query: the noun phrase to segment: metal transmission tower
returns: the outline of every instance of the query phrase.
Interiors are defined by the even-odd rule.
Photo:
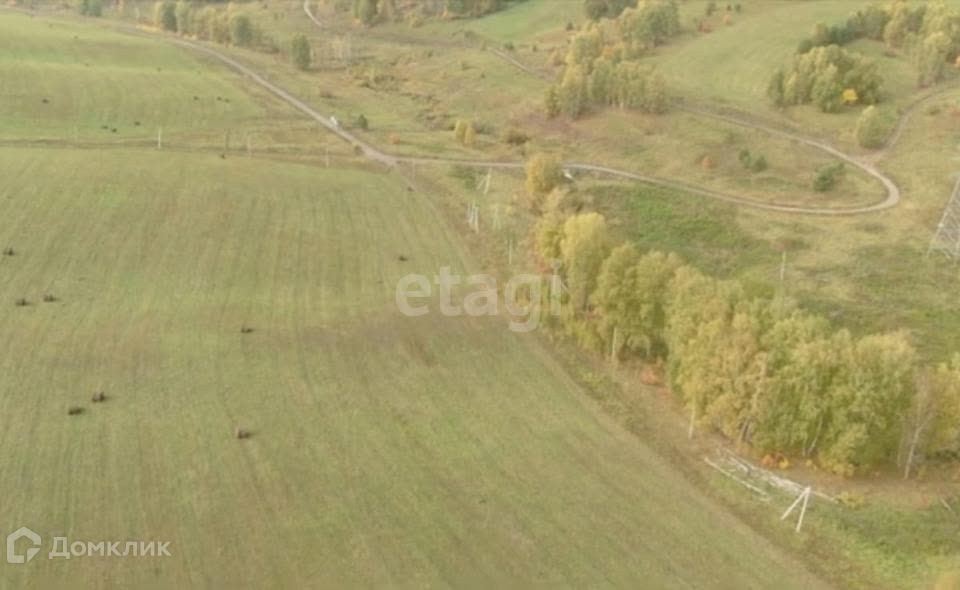
[[[933,238],[928,249],[928,254],[933,253],[943,254],[948,258],[956,261],[960,260],[960,180],[958,180]]]

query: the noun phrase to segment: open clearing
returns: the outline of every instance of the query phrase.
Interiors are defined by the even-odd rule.
[[[2,531],[28,525],[49,540],[61,534],[75,540],[170,540],[172,558],[45,560],[0,568],[0,587],[180,587],[530,585],[769,588],[815,588],[822,583],[698,491],[666,462],[596,408],[533,338],[510,334],[499,320],[400,317],[393,302],[394,284],[406,272],[434,273],[444,264],[463,271],[473,266],[431,196],[405,190],[398,177],[350,167],[327,168],[265,159],[132,148],[98,149],[0,147],[0,242],[18,253],[0,260],[0,411]],[[186,93],[240,97],[223,86],[230,74],[198,66],[187,57],[167,58],[190,64],[180,77]],[[95,92],[83,110],[136,116],[147,97],[116,105],[108,92]],[[130,40],[90,28],[104,47],[97,67],[105,68]],[[119,62],[112,83],[135,89],[141,76],[164,76],[164,72],[142,71]],[[18,72],[28,87],[41,87],[56,69]],[[2,12],[0,29],[13,33],[29,19]],[[24,97],[2,94],[0,112],[22,107]],[[93,391],[105,390],[107,402],[90,406]],[[235,440],[237,426],[253,432],[249,440]],[[49,90],[69,96],[78,82]],[[176,121],[177,113],[154,112],[157,120]],[[67,416],[69,405],[87,406],[80,416]],[[12,134],[16,118],[3,125]]]
[[[5,499],[4,528],[26,524],[43,533],[90,539],[171,539],[175,558],[124,562],[111,569],[113,584],[171,583],[251,586],[298,581],[346,584],[559,583],[702,587],[717,579],[736,587],[808,587],[817,583],[689,487],[683,478],[594,409],[533,341],[511,334],[498,322],[447,319],[405,320],[392,307],[392,287],[402,273],[464,264],[456,244],[425,198],[397,190],[393,178],[343,170],[326,173],[311,167],[172,155],[153,156],[148,189],[130,165],[138,154],[108,153],[107,166],[84,167],[84,151],[2,150],[2,220],[2,239],[22,252],[0,264],[0,331],[2,439],[6,448],[23,449],[0,458],[0,493]],[[100,561],[44,561],[2,572],[10,584],[49,587],[99,577]],[[72,418],[64,410],[102,388],[109,401]],[[233,440],[238,424],[255,433],[249,441]],[[36,302],[25,309],[11,305],[21,295]],[[39,302],[44,292],[56,293],[60,303]]]
[[[147,138],[156,139],[157,127],[164,127],[168,136],[201,127],[211,132],[228,128],[229,124],[261,115],[263,110],[225,76],[210,76],[204,65],[192,56],[155,42],[131,36],[122,36],[92,27],[7,14],[0,21],[0,69],[5,77],[0,96],[4,108],[0,112],[0,138],[89,140]]]

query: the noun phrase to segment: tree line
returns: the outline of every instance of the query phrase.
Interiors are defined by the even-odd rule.
[[[279,47],[275,39],[266,33],[246,13],[235,11],[230,4],[224,9],[213,6],[199,6],[188,0],[162,0],[154,4],[153,19],[155,26],[163,30],[199,39],[227,45],[257,49],[271,53],[280,52]],[[304,70],[308,69],[312,62],[312,49],[306,36],[302,34],[295,34],[290,44],[290,59],[297,68]],[[89,3],[95,0],[82,0]]]
[[[587,17],[592,20],[597,20],[601,18],[617,18],[627,7],[635,7],[637,4],[637,0],[584,0],[584,11]]]
[[[890,50],[902,50],[910,55],[917,70],[917,84],[923,88],[943,80],[949,64],[955,63],[960,55],[960,8],[948,5],[942,0],[931,2],[911,4],[905,0],[898,0],[886,5],[872,5],[851,14],[845,22],[828,26],[822,23],[817,25],[812,36],[801,43],[797,52],[802,54],[817,46],[842,45],[858,39],[868,39],[885,43]]]
[[[615,18],[588,23],[572,36],[565,51],[554,54],[554,63],[564,66],[557,82],[548,88],[545,99],[545,109],[548,116],[554,117],[562,114],[576,119],[592,106],[612,106],[635,109],[650,113],[663,113],[668,109],[669,101],[664,79],[655,69],[640,63],[638,59],[651,49],[662,44],[680,31],[679,15],[675,0],[645,0],[633,7],[624,7]],[[620,9],[619,2],[603,6],[615,6]]]
[[[846,102],[845,91],[852,90],[854,101],[869,105],[877,104],[882,98],[882,79],[876,63],[857,53],[851,52],[838,45],[828,45],[814,46],[805,53],[795,55],[791,64],[776,70],[768,86],[768,95],[778,107],[807,104],[814,104],[824,113],[838,112]]]
[[[906,478],[923,458],[956,458],[960,450],[960,354],[935,367],[921,364],[907,334],[903,331],[857,337],[845,329],[835,330],[826,319],[805,311],[785,297],[763,298],[751,296],[738,281],[712,278],[670,253],[645,251],[632,242],[616,239],[603,214],[587,210],[588,199],[565,185],[560,161],[540,154],[527,164],[527,205],[540,214],[531,236],[538,256],[545,263],[561,260],[566,305],[555,325],[588,349],[607,352],[617,359],[635,358],[664,365],[669,385],[688,413],[690,433],[705,427],[762,452],[777,452],[808,459],[835,473],[851,475],[884,466],[898,465]]]
[[[352,0],[350,6],[353,16],[357,21],[366,26],[373,26],[382,22],[393,22],[402,19],[408,12],[410,16],[432,16],[451,19],[456,18],[471,18],[478,17],[504,9],[511,3],[521,2],[526,0],[426,0],[416,3],[403,3],[399,5],[395,0]]]
[[[230,44],[235,46],[256,48],[274,52],[278,50],[275,40],[264,32],[247,14],[234,10],[230,7],[223,9],[213,6],[200,6],[188,0],[163,0],[155,3],[153,15],[154,24],[160,29],[221,44]]]
[[[76,4],[77,11],[83,16],[98,17],[102,16],[103,9],[102,0],[79,0]]]

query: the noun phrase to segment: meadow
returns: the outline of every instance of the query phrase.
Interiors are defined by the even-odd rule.
[[[777,588],[826,587],[804,564],[771,544],[691,483],[679,469],[608,416],[537,338],[509,333],[501,319],[402,317],[394,305],[394,284],[407,273],[433,274],[442,266],[468,272],[478,264],[445,210],[459,207],[460,195],[407,189],[404,178],[350,159],[342,145],[330,167],[318,153],[327,143],[291,115],[233,75],[170,45],[85,24],[0,12],[3,44],[19,47],[17,60],[0,59],[0,76],[16,79],[18,91],[0,93],[1,132],[9,141],[0,152],[0,243],[15,254],[0,258],[0,437],[5,453],[0,456],[0,531],[29,526],[49,540],[169,540],[170,558],[47,560],[0,567],[0,587],[527,586],[619,586]],[[225,134],[266,128],[278,144],[251,154],[218,143]],[[156,151],[146,135],[122,137],[119,122],[164,123],[173,144]],[[59,135],[73,124],[92,134],[108,120],[119,130],[95,141]],[[109,82],[91,88],[75,69],[92,57]],[[222,98],[214,109],[188,109],[193,96]],[[107,396],[102,404],[89,401],[100,390]],[[252,436],[238,441],[238,427]]]
[[[170,136],[201,127],[213,133],[241,120],[255,118],[264,114],[253,99],[224,76],[210,80],[205,69],[197,59],[152,42],[129,36],[121,36],[96,28],[61,22],[46,22],[21,16],[9,16],[0,21],[0,66],[6,75],[1,96],[5,107],[0,115],[0,139],[72,140],[83,141],[156,139],[158,127],[163,127]]]

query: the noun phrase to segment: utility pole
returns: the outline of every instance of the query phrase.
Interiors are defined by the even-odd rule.
[[[937,252],[956,262],[960,259],[960,179],[958,179],[935,233],[929,245],[927,255]]]
[[[559,272],[562,265],[562,261],[558,259],[554,259],[551,263],[553,270],[553,274],[551,280],[550,305],[551,314],[555,317],[560,317],[562,310],[562,298],[563,284]]]
[[[798,505],[802,503],[795,531],[799,533],[802,527],[803,521],[808,504],[810,496],[812,492],[812,488],[808,486],[803,490],[795,500],[787,509],[782,516],[780,520],[782,521],[789,517],[790,515]]]
[[[619,336],[618,327],[615,326],[613,330],[612,340],[611,347],[611,355],[610,359],[612,364],[617,365],[618,363],[618,358],[617,354],[619,346]]]

